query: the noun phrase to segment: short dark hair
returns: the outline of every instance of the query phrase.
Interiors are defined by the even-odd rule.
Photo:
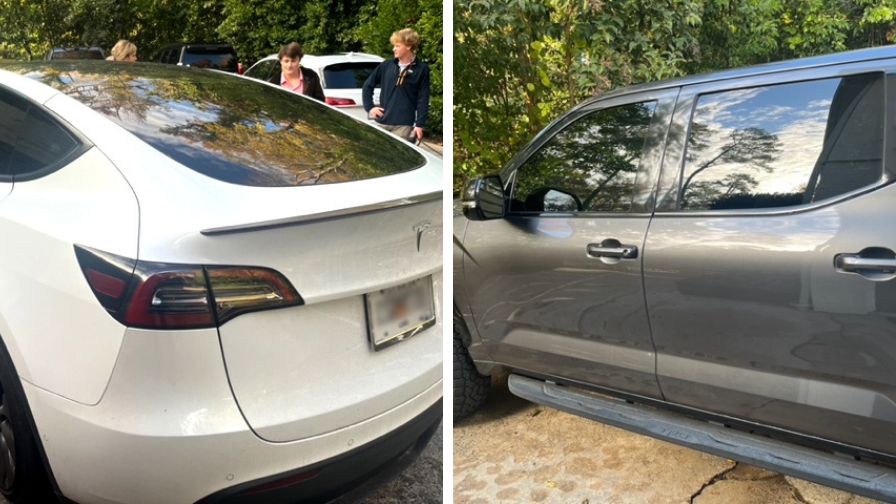
[[[296,42],[292,42],[284,46],[282,46],[278,54],[278,60],[284,58],[282,57],[287,56],[293,59],[301,59],[304,55],[302,48],[300,44]]]

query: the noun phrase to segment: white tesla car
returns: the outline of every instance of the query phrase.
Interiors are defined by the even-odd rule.
[[[301,65],[318,73],[327,103],[361,120],[368,120],[367,114],[363,107],[362,94],[363,84],[384,58],[371,54],[350,52],[330,55],[304,55],[301,60]],[[245,72],[244,76],[266,81],[281,72],[279,61],[275,53],[256,62]],[[380,88],[375,88],[373,102],[378,104]]]
[[[43,502],[48,489],[80,503],[280,502],[321,501],[382,479],[417,455],[441,420],[442,372],[441,162],[437,158],[310,99],[235,76],[164,65],[101,62],[7,63],[0,70],[0,492],[14,502]]]

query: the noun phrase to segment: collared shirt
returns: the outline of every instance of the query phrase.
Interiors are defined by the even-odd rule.
[[[299,94],[304,94],[304,78],[300,67],[299,74],[299,80],[298,84],[294,87],[290,85],[285,75],[286,74],[281,73],[280,85],[284,88],[292,91]]]

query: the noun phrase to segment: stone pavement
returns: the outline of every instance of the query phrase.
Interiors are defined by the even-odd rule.
[[[481,504],[521,502],[580,504],[614,503],[783,504],[871,504],[875,501],[646,437],[524,401],[510,394],[505,381],[494,384],[491,397],[483,410],[454,425],[454,504]]]
[[[438,142],[428,139],[427,139],[422,142],[420,146],[431,153],[436,155],[442,158],[443,152],[443,145],[440,138]]]
[[[440,425],[435,434],[417,460],[394,479],[363,500],[363,504],[423,504],[440,503],[443,499],[443,424]]]

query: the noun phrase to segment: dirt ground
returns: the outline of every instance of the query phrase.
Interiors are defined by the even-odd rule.
[[[454,424],[454,504],[488,504],[500,502],[520,502],[594,504],[600,503],[797,504],[872,504],[876,501],[639,435],[531,403],[510,394],[505,381],[495,381],[489,401],[477,414]]]
[[[440,425],[436,432],[417,460],[394,479],[370,495],[363,499],[363,504],[426,504],[439,503],[443,501],[443,424]]]

